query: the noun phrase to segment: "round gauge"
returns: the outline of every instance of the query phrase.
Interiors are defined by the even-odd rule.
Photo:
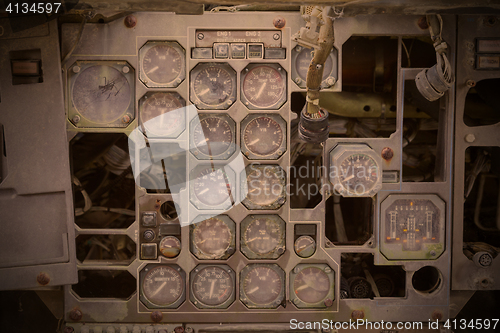
[[[267,208],[276,204],[280,205],[284,203],[284,180],[279,175],[275,167],[265,166],[258,167],[251,166],[251,170],[246,179],[247,185],[247,193],[246,198],[254,205],[261,209]]]
[[[306,267],[296,274],[293,283],[293,290],[298,299],[299,299],[305,303],[314,304],[323,301],[328,295],[330,291],[331,285],[329,277],[323,270],[317,267]]]
[[[195,274],[192,279],[191,286],[192,294],[197,301],[194,303],[198,306],[198,302],[202,303],[203,306],[214,307],[222,305],[233,295],[234,283],[232,276],[224,268],[216,266],[207,266],[201,269],[195,269]]]
[[[295,67],[298,75],[301,79],[305,81],[307,77],[307,72],[310,64],[313,57],[313,49],[303,48],[301,52],[297,55],[295,63]],[[332,57],[328,56],[326,60],[324,65],[324,69],[323,73],[322,80],[325,80],[330,74],[332,70],[333,64]]]
[[[265,116],[261,116],[250,121],[244,129],[243,140],[245,147],[251,152],[260,156],[267,156],[276,153],[282,145],[284,138],[283,131],[279,123],[270,117]]]
[[[278,103],[285,97],[286,91],[286,80],[282,75],[282,71],[281,67],[276,68],[270,65],[260,65],[249,70],[244,77],[242,85],[242,92],[246,105],[250,104],[258,108],[269,108],[275,106],[279,107]]]
[[[233,235],[229,227],[225,222],[218,218],[212,217],[196,224],[193,227],[192,236],[192,240],[194,247],[197,251],[196,252],[197,257],[204,259],[219,259],[223,257],[227,254],[230,247],[234,242],[233,239]]]
[[[225,103],[229,106],[234,101],[230,98],[234,95],[235,86],[234,81],[234,73],[233,75],[224,68],[224,65],[212,64],[213,65],[205,66],[199,71],[193,81],[193,89],[196,99],[207,106],[213,107],[221,105]],[[195,100],[195,104],[200,108],[204,107]]]
[[[222,155],[232,150],[235,136],[233,128],[226,117],[212,116],[208,117],[203,117],[198,124],[194,126],[192,137],[192,145],[195,149],[195,153],[200,153],[206,156],[217,157]]]
[[[181,48],[177,43],[169,42],[152,42],[145,45],[141,51],[142,58],[141,61],[142,68],[141,73],[141,78],[149,87],[170,85],[177,79],[179,79],[177,85],[182,80],[180,77],[184,69],[184,56]]]
[[[167,137],[172,136],[177,136],[184,129],[185,125],[184,110],[183,111],[184,104],[180,97],[176,94],[172,93],[157,92],[149,96],[145,96],[141,99],[140,110],[140,120],[145,132],[147,135]]]
[[[80,73],[76,78],[73,85],[72,94],[73,105],[81,116],[92,122],[103,124],[112,122],[121,117],[128,109],[131,102],[131,89],[129,83],[123,73],[113,67],[105,65],[95,65],[87,68]]]
[[[366,193],[372,190],[379,180],[378,168],[377,164],[373,158],[363,153],[355,153],[344,159],[340,164],[340,170],[345,171],[339,175],[340,183],[349,193],[357,195]]]
[[[184,290],[184,283],[181,274],[175,269],[169,266],[157,266],[149,271],[144,277],[142,284],[142,290],[144,295],[148,301],[155,305],[162,306],[170,305],[177,301],[181,296]]]
[[[241,285],[243,297],[246,297],[242,300],[248,307],[275,307],[280,304],[283,299],[284,280],[282,270],[276,265],[249,265],[247,270],[242,271],[241,278]]]
[[[233,203],[231,185],[228,175],[220,168],[209,167],[200,171],[194,180],[193,185],[193,190],[195,198],[201,203],[209,207],[216,207],[225,203],[229,199]]]
[[[303,258],[307,258],[313,255],[316,249],[316,243],[314,239],[310,236],[304,235],[297,238],[294,244],[294,248],[297,255]]]
[[[173,258],[177,256],[180,252],[181,248],[181,244],[178,238],[174,236],[166,236],[160,241],[159,246],[160,251],[165,257],[169,258]]]
[[[248,248],[256,255],[265,255],[277,250],[278,246],[283,246],[284,240],[282,227],[280,225],[276,220],[266,217],[254,217],[247,227],[243,234],[243,241]],[[282,247],[281,251],[283,251]]]

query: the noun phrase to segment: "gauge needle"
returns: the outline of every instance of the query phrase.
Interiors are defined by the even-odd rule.
[[[298,250],[297,248],[297,252],[300,252],[312,246],[313,244],[314,243],[309,243],[311,244],[301,246]]]
[[[257,285],[256,287],[247,292],[247,294],[251,294],[258,290],[259,288]]]
[[[303,285],[299,287],[295,290],[296,292],[303,289],[309,288],[310,286],[306,284]]]
[[[205,189],[198,193],[198,195],[201,195],[207,192],[208,190],[209,192],[209,188],[205,188]]]
[[[348,181],[353,178],[354,178],[354,174],[353,174],[348,177],[344,179],[344,181]]]
[[[247,144],[249,145],[253,145],[261,140],[259,139],[261,138],[258,138],[254,140],[251,142]]]
[[[148,74],[149,74],[155,71],[160,67],[156,66],[154,67],[149,71],[148,70]]]
[[[205,94],[209,92],[210,90],[210,88],[207,88],[203,90],[198,94],[200,96]]]
[[[257,237],[255,237],[249,240],[247,240],[247,244],[249,242],[251,242],[259,238]]]
[[[153,297],[160,292],[163,287],[167,284],[167,281],[164,281],[160,286],[150,297]]]
[[[213,280],[211,285],[210,290],[209,298],[212,298],[214,288],[215,284],[215,280]]]
[[[256,99],[258,99],[264,90],[265,87],[267,83],[266,81],[261,87],[258,92],[256,96]]]

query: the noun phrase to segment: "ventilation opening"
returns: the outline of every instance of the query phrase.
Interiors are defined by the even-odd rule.
[[[368,253],[343,253],[341,257],[341,283],[340,290],[341,298],[363,298],[386,297],[405,297],[405,281],[406,273],[401,266],[375,266],[373,262],[373,255]]]
[[[313,208],[319,204],[322,198],[321,193],[321,176],[320,171],[322,168],[322,147],[318,144],[308,144],[301,142],[296,142],[291,150],[292,154],[291,160],[292,166],[290,173],[292,181],[290,188],[290,202],[291,208]]]
[[[463,120],[466,125],[471,127],[489,125],[495,124],[500,122],[500,97],[498,93],[500,90],[500,78],[495,79],[488,79],[482,80],[476,83],[475,87],[471,88],[467,94],[465,102],[464,115]]]
[[[161,205],[160,212],[163,218],[169,221],[177,219],[179,215],[179,207],[172,201],[166,201]]]
[[[72,286],[72,290],[81,298],[111,298],[128,299],[136,290],[136,280],[128,271],[118,270],[80,270],[78,273],[78,283]]]
[[[326,202],[326,213],[325,220],[326,224],[325,231],[326,237],[335,245],[363,245],[373,236],[373,202],[372,198],[360,197],[345,198],[337,195],[332,195]]]
[[[436,292],[440,287],[442,282],[442,278],[441,274],[437,268],[430,266],[425,266],[415,272],[412,277],[412,285],[415,290],[421,293],[426,294],[431,294]]]
[[[135,221],[135,186],[128,151],[128,139],[126,135],[122,134],[79,133],[71,142],[72,169],[75,213],[75,223],[82,228],[127,228]]]
[[[76,239],[76,249],[77,259],[83,264],[91,264],[102,261],[110,262],[113,264],[122,264],[127,265],[135,258],[136,250],[136,245],[127,235],[79,235]]]

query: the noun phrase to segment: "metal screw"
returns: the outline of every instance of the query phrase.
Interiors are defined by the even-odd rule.
[[[197,36],[198,40],[203,40],[204,38],[204,34],[202,33],[198,33]]]
[[[174,333],[184,333],[184,328],[181,326],[179,326],[174,329]]]
[[[331,268],[327,266],[324,268],[324,272],[326,273],[330,273],[331,272]]]
[[[472,87],[471,88],[476,86],[476,82],[473,80],[467,80],[466,83],[468,87]]]
[[[474,48],[474,44],[471,42],[466,42],[466,46],[469,50],[473,50]]]
[[[475,59],[471,58],[466,62],[471,66],[475,65],[474,64],[474,60]]]
[[[81,320],[83,316],[82,312],[79,309],[75,308],[70,311],[69,316],[70,320],[77,322]]]
[[[150,316],[152,321],[155,322],[160,322],[163,318],[163,314],[159,311],[155,311],[153,312],[152,312]]]
[[[125,115],[124,117],[123,115],[122,121],[124,124],[128,124],[131,120],[131,117],[129,115]]]
[[[441,311],[437,310],[433,312],[431,316],[433,320],[437,320],[440,321],[443,317],[443,315]]]
[[[329,298],[327,298],[326,300],[325,298],[324,305],[327,307],[331,307],[333,305],[333,301]]]
[[[317,64],[316,66],[316,70],[317,68],[318,70],[322,68],[323,66],[321,64]]]
[[[302,51],[302,47],[299,45],[298,44],[295,48],[296,52],[301,52]]]
[[[336,78],[331,76],[327,78],[326,81],[325,81],[328,86],[333,86],[336,82]]]
[[[79,73],[81,69],[80,66],[74,66],[72,69],[74,73]]]
[[[286,23],[286,19],[281,16],[276,16],[273,20],[273,24],[275,28],[280,29],[284,28],[284,27]]]
[[[299,267],[295,267],[294,269],[294,273],[297,273],[295,274],[299,273],[300,269]]]
[[[250,102],[245,102],[245,106],[246,104],[248,107],[249,103]]]
[[[295,82],[298,84],[300,84],[302,81],[300,77],[296,77],[298,78],[295,78]]]
[[[194,329],[190,327],[186,327],[185,329],[185,333],[194,333]]]
[[[425,30],[429,28],[429,25],[428,27],[426,16],[422,16],[422,18],[421,16],[417,23],[420,29]]]
[[[227,102],[228,105],[231,105],[233,102],[230,98]]]
[[[80,122],[81,119],[79,115],[75,115],[72,119],[72,120],[76,125],[79,121]]]
[[[273,35],[273,39],[276,40],[280,39],[280,37],[278,33],[277,33]]]
[[[476,139],[474,134],[470,133],[469,135],[468,133],[465,137],[465,141],[469,143],[473,143],[475,140]]]
[[[363,319],[364,317],[364,312],[361,310],[353,310],[351,314],[351,318],[355,320],[359,319]]]
[[[50,277],[45,273],[41,272],[37,277],[37,282],[41,285],[47,285],[50,281]]]
[[[132,28],[136,26],[137,22],[137,21],[136,17],[132,15],[128,15],[124,20],[124,23],[127,28]]]
[[[64,333],[70,333],[74,332],[74,331],[73,327],[66,326],[64,329]]]
[[[129,73],[130,69],[128,66],[124,66],[122,69],[123,73]]]
[[[431,250],[430,253],[431,256],[436,256],[436,252],[433,250]]]
[[[381,153],[382,158],[387,161],[391,160],[393,158],[394,154],[393,150],[389,147],[384,147]]]

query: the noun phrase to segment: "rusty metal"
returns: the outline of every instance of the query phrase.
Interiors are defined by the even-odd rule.
[[[418,21],[418,23],[417,23],[420,29],[425,30],[429,28],[427,21],[426,16],[422,16]]]
[[[124,23],[127,28],[134,28],[136,26],[137,22],[137,20],[135,16],[133,15],[129,15],[124,19]]]
[[[353,310],[351,314],[351,318],[354,320],[363,319],[365,316],[364,311],[360,310]]]
[[[276,16],[273,21],[273,24],[275,28],[280,29],[284,28],[286,24],[286,19],[284,17],[280,16]]]
[[[326,307],[331,307],[333,304],[333,300],[329,298],[325,299],[324,303]]]
[[[476,86],[476,82],[473,80],[467,80],[466,85],[467,83],[467,86],[471,88]]]
[[[163,318],[163,316],[162,312],[158,311],[153,311],[150,316],[152,321],[155,322],[161,322]]]
[[[382,151],[381,154],[382,158],[387,161],[389,161],[393,158],[394,154],[393,150],[389,147],[385,147]]]
[[[37,281],[40,285],[44,286],[48,284],[50,282],[50,278],[46,273],[42,272],[37,276]]]
[[[184,328],[181,326],[179,326],[174,329],[174,333],[184,333]]]
[[[443,317],[443,315],[441,311],[437,310],[435,310],[432,314],[432,318],[433,320],[437,320],[441,321]]]
[[[67,326],[65,327],[63,332],[66,333],[72,333],[74,332],[74,328],[72,327]]]
[[[70,320],[76,322],[80,321],[82,319],[83,315],[80,309],[76,308],[75,308],[70,311],[69,316]]]

